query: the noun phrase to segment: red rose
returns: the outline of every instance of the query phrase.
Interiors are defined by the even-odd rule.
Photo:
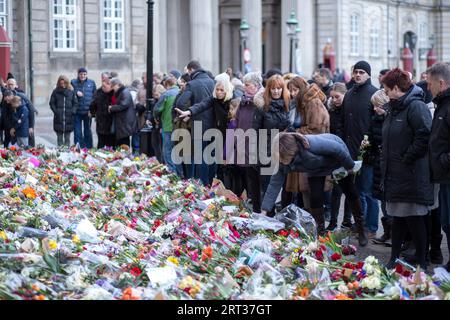
[[[287,237],[289,234],[289,232],[285,230],[280,230],[278,233],[279,235],[283,237]]]
[[[334,253],[331,257],[332,261],[336,262],[337,261],[341,259],[343,257],[338,253]]]
[[[71,190],[74,192],[76,192],[78,189],[78,185],[76,184],[74,184],[71,186]]]
[[[398,263],[395,267],[395,269],[396,273],[401,274],[403,273],[403,266],[399,264]]]
[[[364,265],[364,262],[358,262],[356,266],[357,269],[362,269]]]
[[[132,268],[134,269],[131,269],[130,273],[134,276],[136,277],[140,276],[142,272],[140,268],[136,267]]]
[[[322,261],[323,261],[323,252],[320,250],[319,250],[315,252],[315,256],[317,260]]]

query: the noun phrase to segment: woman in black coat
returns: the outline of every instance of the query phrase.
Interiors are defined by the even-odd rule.
[[[430,173],[427,155],[432,119],[431,114],[423,99],[423,91],[418,87],[413,85],[407,72],[397,68],[386,74],[382,79],[382,83],[386,92],[390,99],[389,112],[383,124],[382,137],[382,152],[381,165],[382,179],[381,186],[386,202],[386,209],[388,214],[393,217],[392,228],[392,246],[391,257],[387,267],[392,269],[400,253],[402,243],[409,230],[416,249],[416,259],[421,268],[426,269],[426,250],[427,236],[424,216],[428,214],[429,208],[434,202],[434,193],[433,186],[430,182]]]
[[[258,149],[260,154],[262,153],[269,158],[271,157],[271,151],[272,141],[271,130],[277,130],[281,133],[290,127],[290,95],[285,82],[281,75],[274,75],[267,80],[266,87],[264,93],[264,105],[258,105],[254,115],[252,127],[256,130],[259,139],[265,136],[260,137],[259,129],[263,129],[267,130],[267,150],[261,150]],[[270,181],[270,176],[265,175],[261,175],[261,191],[264,196]],[[262,143],[258,142],[258,147]]]
[[[58,147],[65,146],[70,146],[70,135],[74,130],[75,115],[78,107],[78,100],[67,76],[61,75],[58,79],[56,88],[51,95],[49,106],[54,114],[54,130],[57,134],[57,141]]]
[[[111,80],[111,86],[113,89],[117,101],[115,105],[109,107],[109,111],[113,116],[113,130],[115,134],[115,143],[118,148],[122,145],[130,146],[130,137],[137,132],[138,125],[137,124],[137,118],[131,93],[123,84],[119,79],[116,78]]]

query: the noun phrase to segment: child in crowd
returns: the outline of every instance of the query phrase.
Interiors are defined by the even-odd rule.
[[[24,148],[28,147],[29,141],[29,112],[27,107],[23,103],[21,98],[17,96],[14,96],[11,101],[13,126],[10,131],[11,136],[13,141],[15,141],[19,147]]]

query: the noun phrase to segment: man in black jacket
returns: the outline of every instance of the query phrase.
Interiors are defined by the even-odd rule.
[[[177,100],[175,107],[181,110],[185,110],[187,105],[193,106],[212,96],[215,84],[214,80],[208,75],[207,71],[203,70],[199,62],[194,60],[187,65],[188,74],[189,72],[191,79],[188,83],[185,90]],[[203,156],[201,164],[195,163],[197,164],[192,163],[191,174],[188,173],[188,178],[193,177],[196,179],[201,179],[202,183],[209,186],[211,184],[216,171],[216,166],[208,166],[204,161]],[[193,125],[191,133],[195,133],[195,128],[201,124],[202,128],[202,136],[205,131],[214,127],[214,112],[213,107],[207,110],[194,116],[192,120]],[[200,137],[201,140],[196,143],[202,143],[202,155],[203,155],[203,151],[209,143],[204,143]]]
[[[446,63],[437,63],[427,71],[428,79],[428,87],[434,97],[433,101],[436,105],[429,144],[429,153],[432,182],[440,184],[440,194],[439,199],[442,228],[446,234],[449,251],[450,251],[450,64]],[[450,273],[450,260],[445,267]]]
[[[343,139],[347,145],[351,155],[354,160],[358,160],[360,153],[360,149],[364,136],[368,136],[370,131],[371,119],[374,113],[371,98],[378,89],[371,84],[371,66],[365,61],[359,61],[353,68],[353,78],[355,85],[349,90],[345,96],[343,104]],[[365,163],[362,169],[356,180],[357,189],[360,191],[360,195],[362,208],[351,208],[359,212],[361,211],[366,219],[378,214],[379,210],[378,201],[372,196],[373,174],[373,167]],[[378,227],[378,220],[374,219],[368,221],[377,221],[376,225],[364,225],[370,230],[370,236],[374,237]]]

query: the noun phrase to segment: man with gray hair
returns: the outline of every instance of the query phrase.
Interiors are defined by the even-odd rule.
[[[440,184],[440,189],[439,200],[442,228],[446,234],[449,251],[450,251],[450,63],[438,63],[427,70],[428,80],[428,87],[432,94],[434,99],[433,101],[436,105],[429,143],[429,151],[431,174],[432,183]],[[446,270],[450,272],[450,259],[446,266]]]

